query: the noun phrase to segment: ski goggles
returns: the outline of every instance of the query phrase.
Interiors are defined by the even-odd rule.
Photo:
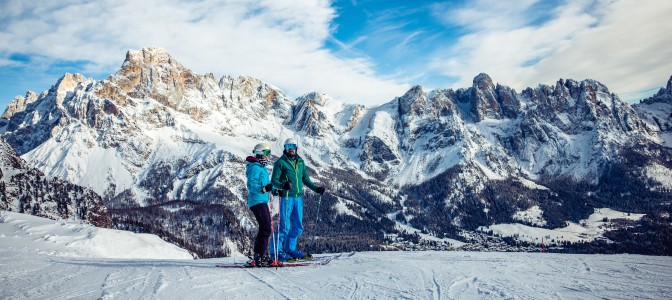
[[[295,144],[286,144],[285,146],[284,144],[284,149],[287,150],[297,150],[297,145]]]
[[[264,150],[254,150],[253,153],[257,155],[268,156],[270,156],[271,152],[271,150],[270,149],[266,149]]]

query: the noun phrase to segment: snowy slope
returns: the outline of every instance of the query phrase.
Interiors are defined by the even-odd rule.
[[[0,136],[0,210],[4,210],[30,214],[53,219],[63,219],[71,221],[79,221],[101,227],[108,228],[113,225],[107,209],[100,196],[91,190],[56,178],[49,178],[38,170],[30,166],[22,159],[16,153]]]
[[[131,259],[188,259],[192,258],[188,251],[181,249],[174,245],[165,242],[157,236],[148,234],[135,234],[131,232],[101,228],[70,221],[56,221],[24,214],[5,211],[0,211],[0,244],[4,250],[24,251],[39,255],[78,258],[108,258]]]
[[[215,264],[240,262],[241,258],[190,260],[186,252],[175,249],[159,240],[129,234],[123,236],[55,222],[19,214],[3,212],[0,219],[0,278],[0,298],[7,299],[240,299],[537,299],[669,299],[672,294],[672,258],[631,255],[570,255],[539,253],[405,252],[364,252],[334,260],[327,266],[272,269],[218,269]],[[99,251],[112,248],[131,254],[118,256]]]

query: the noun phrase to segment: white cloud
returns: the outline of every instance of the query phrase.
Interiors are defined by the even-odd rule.
[[[12,60],[8,59],[0,58],[0,67],[9,66],[13,66],[18,64],[18,63]]]
[[[490,0],[467,1],[466,6],[453,9],[450,3],[436,4],[434,10],[444,11],[436,16],[447,24],[452,24],[475,30],[506,30],[515,29],[524,25],[531,21],[524,16],[528,10],[540,0],[517,0],[514,6],[510,1]]]
[[[672,12],[672,2],[663,0],[649,1],[615,0],[591,2],[582,1],[566,1],[551,12],[549,20],[540,24],[527,24],[520,26],[520,21],[510,21],[516,26],[468,26],[466,21],[462,24],[472,30],[460,39],[457,45],[433,53],[432,67],[445,75],[459,78],[457,87],[470,86],[473,76],[481,72],[487,72],[494,80],[518,89],[543,83],[552,84],[559,78],[570,78],[580,80],[589,78],[598,80],[625,99],[664,85],[672,72],[672,23],[668,20]],[[483,5],[444,11],[447,16],[456,13],[469,16],[478,15],[485,18],[492,10],[487,7],[491,3],[480,1]],[[507,16],[498,16],[497,20],[506,23]],[[516,9],[509,17],[521,17]],[[539,13],[528,10],[528,14]],[[477,17],[465,18],[471,20]]]
[[[282,88],[290,95],[296,96],[313,91],[325,92],[335,98],[350,102],[372,104],[387,101],[404,92],[406,86],[395,81],[378,78],[371,68],[371,62],[366,59],[343,59],[325,49],[324,44],[330,34],[329,29],[335,13],[327,0],[299,1],[255,0],[203,1],[195,2],[174,0],[170,1],[148,0],[143,1],[123,0],[103,0],[99,1],[69,1],[58,3],[54,1],[7,1],[0,5],[2,23],[6,29],[0,30],[0,54],[21,53],[68,61],[90,61],[87,70],[108,70],[112,74],[121,64],[126,50],[152,46],[164,47],[181,63],[199,73],[213,72],[217,75],[250,75]]]

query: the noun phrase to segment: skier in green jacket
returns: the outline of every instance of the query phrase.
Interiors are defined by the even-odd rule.
[[[303,232],[303,201],[302,197],[304,184],[309,188],[317,193],[322,194],[326,191],[324,188],[318,186],[311,181],[305,167],[305,161],[297,154],[298,146],[295,140],[291,138],[285,141],[283,155],[274,164],[271,179],[271,183],[274,189],[279,190],[281,199],[280,203],[279,222],[277,248],[272,246],[269,248],[272,256],[275,249],[278,249],[277,258],[281,261],[285,261],[289,259],[301,259],[306,257],[306,253],[296,248],[297,244],[298,238]]]

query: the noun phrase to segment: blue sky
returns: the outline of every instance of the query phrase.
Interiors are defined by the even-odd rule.
[[[225,75],[250,75],[282,89],[292,98],[314,91],[323,92],[344,102],[377,105],[401,95],[413,85],[422,85],[425,89],[470,87],[473,77],[482,72],[489,74],[495,81],[519,90],[541,84],[554,84],[559,78],[594,79],[605,84],[623,99],[631,102],[650,95],[664,85],[672,73],[672,23],[668,19],[672,12],[672,1],[662,0],[636,1],[628,0],[409,1],[348,0],[344,1],[309,0],[301,1],[265,0],[205,1],[165,0],[109,0],[27,1],[3,0],[0,4],[0,106],[3,110],[15,95],[24,95],[27,90],[41,92],[48,89],[66,72],[102,79],[115,72],[123,61],[127,50],[153,46],[167,49],[176,60],[199,74],[214,73],[217,77]]]

